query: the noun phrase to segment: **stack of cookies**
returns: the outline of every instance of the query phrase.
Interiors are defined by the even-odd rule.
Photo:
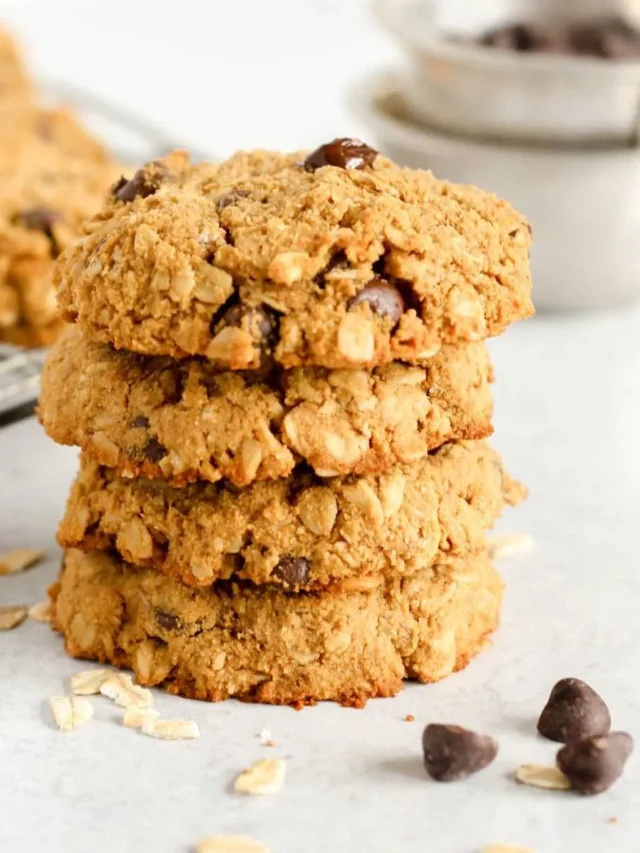
[[[498,622],[503,584],[487,558],[486,533],[506,505],[516,503],[524,493],[483,439],[492,432],[491,368],[483,340],[531,313],[527,223],[510,206],[477,189],[447,184],[424,172],[400,168],[357,140],[341,139],[308,154],[240,153],[220,165],[192,165],[180,151],[116,183],[103,210],[86,224],[83,237],[60,256],[54,278],[64,319],[72,323],[51,352],[43,379],[39,418],[54,441],[83,448],[81,465],[58,536],[66,555],[60,579],[52,589],[54,620],[70,654],[134,669],[138,682],[204,700],[239,699],[299,705],[328,698],[359,706],[369,697],[393,695],[407,677],[432,682],[466,665]]]
[[[36,346],[53,341],[62,324],[57,317],[56,302],[51,279],[54,259],[78,232],[82,222],[99,208],[101,201],[118,174],[114,163],[99,143],[88,133],[69,110],[52,110],[40,108],[16,47],[9,35],[0,31],[0,266],[0,340],[23,345]]]

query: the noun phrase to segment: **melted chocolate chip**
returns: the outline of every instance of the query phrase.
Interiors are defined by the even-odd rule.
[[[354,297],[349,302],[349,309],[365,302],[369,303],[372,311],[382,317],[388,317],[395,325],[405,310],[405,301],[401,293],[396,286],[380,278],[374,278]]]
[[[374,162],[378,152],[358,139],[346,138],[338,138],[321,146],[306,157],[304,164],[306,171],[313,172],[324,166],[332,166],[344,169],[363,169]]]
[[[250,192],[247,190],[240,189],[236,190],[232,190],[220,197],[216,204],[218,210],[220,211],[229,206],[235,205],[240,198],[250,197]]]
[[[609,789],[622,774],[625,764],[633,749],[633,739],[627,732],[613,732],[606,735],[589,737],[570,742],[560,749],[557,755],[557,765],[570,781],[572,789],[583,795],[596,795]]]
[[[575,678],[565,678],[556,683],[540,716],[537,726],[539,732],[548,739],[564,743],[589,736],[606,734],[610,730],[611,724],[610,712],[602,698],[587,683]]]
[[[147,444],[144,450],[145,459],[153,463],[159,463],[167,454],[167,450],[157,439],[152,438]]]
[[[300,586],[307,583],[310,575],[310,568],[307,560],[301,557],[289,556],[284,556],[273,570],[272,574],[277,578],[281,580],[283,584],[290,586]]]
[[[122,176],[112,188],[112,195],[120,201],[129,203],[138,197],[145,198],[156,193],[168,173],[165,165],[158,161],[154,161],[142,169],[138,170],[129,181]]]
[[[236,304],[226,310],[215,325],[219,327],[227,326],[247,328],[258,342],[261,353],[261,363],[264,367],[270,362],[271,350],[276,340],[277,322],[273,314],[261,307],[251,307],[240,304]]]
[[[156,609],[155,614],[155,619],[160,626],[168,630],[174,630],[180,627],[182,621],[175,614]]]
[[[150,425],[149,419],[145,416],[139,415],[132,420],[130,424],[131,428],[148,428]]]
[[[494,760],[498,752],[498,743],[493,738],[456,725],[430,724],[425,728],[422,739],[425,769],[433,779],[443,782],[459,781],[483,769]]]

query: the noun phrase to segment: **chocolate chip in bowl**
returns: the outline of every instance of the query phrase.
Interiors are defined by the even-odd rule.
[[[609,309],[640,300],[640,256],[637,251],[640,202],[640,159],[637,147],[547,145],[474,139],[419,123],[408,103],[407,78],[391,71],[367,75],[354,86],[350,100],[353,110],[372,135],[372,141],[398,162],[432,171],[436,176],[460,183],[486,187],[524,211],[533,228],[534,238],[531,254],[536,307],[548,311],[576,311]],[[592,89],[590,79],[595,67],[604,74],[634,75],[627,63],[586,62],[587,71],[575,80],[576,87],[587,90],[597,103],[603,93]],[[482,54],[501,58],[510,66],[516,54],[486,49]],[[640,67],[637,91],[629,89],[629,104],[640,104]],[[529,116],[541,116],[539,128],[544,127],[544,110],[529,104]],[[477,111],[478,103],[474,100],[465,116],[465,121]],[[512,92],[515,103],[527,104],[518,93]],[[554,57],[537,56],[530,59],[546,62]],[[606,101],[621,106],[621,100]],[[558,110],[565,110],[567,106],[558,104]]]
[[[377,0],[376,6],[382,23],[400,42],[407,55],[407,71],[402,82],[402,95],[412,120],[434,130],[492,142],[555,146],[624,146],[634,144],[638,137],[637,105],[640,98],[640,34],[632,24],[619,16],[570,18],[570,12],[576,13],[576,5],[506,0],[499,6],[500,17],[495,16],[497,4],[475,4],[472,13],[466,4],[419,0],[401,3],[390,0]]]
[[[615,60],[640,58],[640,30],[635,28],[629,21],[618,15],[597,17],[579,22],[527,22],[503,25],[491,29],[483,33],[475,42],[479,45],[523,52],[559,54]]]

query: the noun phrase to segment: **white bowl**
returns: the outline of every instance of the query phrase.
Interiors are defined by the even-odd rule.
[[[634,144],[639,137],[640,62],[503,50],[476,44],[472,38],[502,22],[535,19],[543,15],[565,18],[610,11],[616,6],[608,0],[554,0],[551,4],[536,0],[496,0],[474,3],[467,0],[376,0],[374,6],[379,18],[405,49],[408,63],[403,95],[410,115],[417,120],[449,132],[503,141],[596,145]]]
[[[351,105],[365,125],[371,128],[381,151],[399,163],[432,170],[438,177],[457,182],[477,185],[506,199],[527,216],[533,227],[534,244],[532,254],[534,281],[534,300],[538,308],[558,310],[592,309],[630,303],[640,298],[640,150],[617,149],[576,151],[564,148],[552,149],[470,141],[417,126],[404,118],[399,83],[389,74],[378,74],[361,81],[352,92]]]

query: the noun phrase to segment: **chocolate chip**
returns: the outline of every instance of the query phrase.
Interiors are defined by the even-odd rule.
[[[111,194],[116,197],[118,197],[118,193],[129,183],[129,179],[122,175],[115,183],[111,188]]]
[[[155,616],[157,623],[162,627],[168,630],[174,630],[180,627],[182,621],[175,614],[156,609]]]
[[[307,560],[301,557],[289,556],[284,556],[273,570],[272,574],[286,585],[291,586],[300,586],[307,583],[310,575],[310,568]]]
[[[362,169],[372,164],[378,154],[376,150],[357,139],[345,138],[337,138],[331,142],[321,146],[306,157],[304,164],[306,171],[313,172],[324,166],[332,166],[345,169]]]
[[[30,230],[36,230],[41,232],[48,238],[51,243],[52,249],[52,255],[54,258],[59,255],[60,249],[53,231],[53,226],[63,220],[63,216],[59,211],[46,207],[38,207],[24,210],[15,215],[13,220],[14,224],[20,225]]]
[[[276,339],[277,327],[277,321],[273,314],[261,307],[251,307],[240,304],[236,304],[225,311],[216,324],[218,328],[222,326],[242,327],[248,329],[258,344],[261,352],[261,362],[264,367],[269,363],[271,351]]]
[[[250,192],[247,190],[237,189],[239,190],[232,190],[220,197],[216,204],[218,210],[220,211],[229,206],[235,205],[240,198],[250,197]]]
[[[46,207],[37,207],[22,211],[16,215],[14,221],[19,224],[30,230],[37,230],[43,232],[50,238],[52,237],[52,227],[57,223],[62,221],[63,217],[59,211]]]
[[[504,49],[509,49],[521,51],[527,51],[533,49],[535,42],[535,37],[533,31],[529,26],[522,24],[516,24],[498,28],[487,33],[481,40],[483,44]]]
[[[165,165],[158,161],[154,161],[136,172],[129,181],[123,175],[112,188],[112,195],[122,202],[130,202],[139,197],[145,198],[156,193],[168,173]]]
[[[496,758],[498,751],[498,742],[490,736],[477,733],[457,725],[431,724],[424,729],[422,740],[424,756],[424,764],[428,774],[437,781],[446,782],[462,780],[486,767]]]
[[[372,311],[380,316],[389,318],[395,325],[405,311],[405,302],[403,296],[396,286],[380,278],[374,278],[354,297],[350,300],[348,308],[352,308],[365,302],[369,303]]]
[[[153,463],[159,463],[167,454],[167,450],[157,439],[152,438],[147,444],[144,450],[145,459]]]
[[[633,739],[627,732],[612,732],[605,735],[593,736],[570,742],[559,750],[557,757],[558,768],[569,778],[573,790],[585,795],[594,795],[607,791],[622,774],[625,764],[633,749]]]
[[[147,417],[142,415],[138,415],[132,420],[130,424],[131,428],[147,428],[150,426],[150,422]]]
[[[640,56],[640,32],[622,17],[614,15],[600,17],[584,22],[565,24],[559,23],[544,25],[537,23],[519,23],[497,28],[486,33],[480,38],[480,43],[484,45],[523,52],[539,52],[616,59],[632,58]]]
[[[575,678],[565,678],[556,683],[540,716],[537,726],[539,733],[551,740],[564,743],[589,736],[606,734],[610,730],[611,724],[610,713],[604,701],[587,683]]]

